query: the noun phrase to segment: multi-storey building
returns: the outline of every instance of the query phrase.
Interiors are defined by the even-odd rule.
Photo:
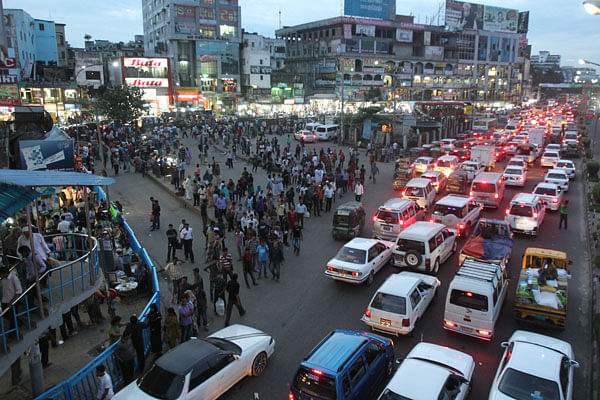
[[[172,79],[176,86],[185,88],[186,98],[190,98],[187,94],[196,89],[202,95],[197,97],[206,109],[211,109],[217,106],[233,107],[235,98],[240,94],[240,71],[241,11],[237,0],[143,0],[142,4],[144,33],[144,47],[146,56],[156,56],[169,57],[172,61]]]
[[[541,67],[560,66],[561,60],[561,56],[552,54],[548,51],[539,51],[539,55],[531,55],[530,61],[532,67]]]
[[[57,46],[57,42],[55,26],[56,22],[38,19],[34,19],[34,33],[36,53],[36,62],[39,62],[45,65],[51,65],[58,66],[59,60]]]
[[[21,9],[4,9],[5,20],[7,36],[7,45],[9,49],[9,57],[14,57],[16,68],[11,69],[10,74],[16,75],[18,79],[32,78],[36,57],[35,34],[35,21],[28,13]]]
[[[270,46],[266,38],[256,33],[243,32],[242,39],[241,64],[241,72],[242,92],[248,98],[255,98],[259,96],[270,96],[271,88],[271,76],[272,70]]]
[[[382,98],[409,100],[459,100],[484,102],[517,101],[523,98],[528,66],[527,53],[527,40],[524,33],[516,33],[516,28],[512,31],[487,31],[480,29],[451,30],[443,26],[415,24],[412,16],[396,16],[392,20],[343,16],[316,21],[277,30],[275,36],[286,41],[286,71],[304,81],[307,98],[338,98],[343,86],[345,100],[352,102],[363,100],[377,88]]]
[[[69,67],[69,57],[68,44],[66,38],[65,24],[61,23],[55,23],[56,43],[58,59],[58,67]]]

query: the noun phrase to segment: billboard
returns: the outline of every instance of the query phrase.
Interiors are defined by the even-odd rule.
[[[365,36],[374,37],[375,35],[375,26],[370,25],[366,25],[356,24],[356,35],[359,36]]]
[[[516,33],[519,22],[520,15],[517,10],[466,2],[451,0],[446,0],[445,25],[452,30],[483,30],[497,32],[512,33]]]
[[[0,106],[14,106],[20,104],[19,94],[19,90],[16,84],[0,84]]]
[[[75,163],[74,160],[74,140],[23,140],[19,142],[20,152],[21,168],[25,170],[74,170]]]
[[[517,32],[520,33],[527,33],[528,31],[529,15],[529,11],[524,11],[526,12],[520,12],[518,18]]]
[[[412,43],[413,41],[413,31],[409,30],[397,29],[396,32],[396,40],[399,42],[403,42]]]
[[[176,18],[180,18],[195,19],[195,7],[188,6],[182,5],[175,5],[175,8]]]
[[[179,22],[175,21],[174,26],[175,24],[175,33],[186,34],[190,34],[194,33],[195,29],[195,23],[189,23]]]
[[[344,0],[344,15],[366,17],[371,18],[391,20],[395,18],[396,8],[396,0]]]

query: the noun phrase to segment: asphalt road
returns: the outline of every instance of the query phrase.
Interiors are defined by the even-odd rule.
[[[574,399],[591,398],[591,299],[589,259],[585,230],[582,178],[580,170],[566,197],[569,201],[569,230],[558,231],[558,214],[547,213],[538,237],[532,238],[515,235],[511,261],[507,272],[513,277],[493,340],[489,342],[445,331],[442,327],[446,290],[457,268],[456,255],[441,266],[439,276],[442,283],[437,302],[431,305],[411,336],[394,338],[396,358],[403,358],[419,340],[436,343],[464,351],[472,355],[476,362],[471,399],[486,399],[502,353],[500,343],[508,339],[515,329],[529,329],[560,338],[571,343],[581,367],[575,371]],[[388,265],[377,274],[371,286],[356,286],[331,280],[323,274],[327,260],[334,255],[344,243],[331,238],[331,213],[306,220],[301,256],[295,257],[288,248],[280,282],[260,280],[258,287],[242,288],[241,299],[248,313],[241,319],[234,309],[232,323],[242,323],[264,330],[276,339],[276,351],[263,375],[244,379],[224,395],[222,399],[253,400],[256,392],[262,400],[287,399],[289,384],[301,360],[326,334],[335,329],[367,329],[360,319],[372,295],[390,274],[398,272],[398,268]],[[547,331],[517,324],[512,315],[516,283],[522,255],[527,247],[534,246],[566,251],[572,261],[567,329]],[[178,224],[182,217],[188,219],[200,238],[200,218],[183,207],[160,187],[137,174],[121,174],[110,190],[111,199],[120,200],[124,206],[126,216],[142,243],[159,265],[164,265],[166,249],[164,231],[168,223]],[[364,199],[368,218],[374,214],[378,206],[398,194],[392,190],[392,163],[381,164],[377,184],[366,183]],[[481,216],[502,219],[509,200],[518,192],[531,190],[543,177],[542,168],[530,169],[526,188],[507,188],[502,205],[498,210],[485,210]],[[149,195],[159,199],[162,207],[161,233],[149,232]],[[222,167],[222,177],[238,177],[245,163],[237,162],[233,170]],[[210,332],[223,327],[224,317],[216,317],[209,311]],[[198,261],[204,258],[204,242],[196,240],[193,247]],[[264,185],[264,171],[255,174],[255,183]],[[170,296],[163,281],[163,310]],[[353,199],[349,193],[335,204]],[[367,224],[364,235],[370,237],[372,227]],[[186,263],[185,272],[191,277],[191,265]],[[223,167],[225,158],[220,154],[216,154]],[[239,262],[234,264],[236,270],[242,270]],[[209,276],[204,275],[206,288]],[[459,249],[464,243],[464,239],[459,241]],[[195,147],[190,140],[190,149]]]

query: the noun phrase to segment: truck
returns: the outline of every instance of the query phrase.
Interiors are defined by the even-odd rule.
[[[513,243],[512,239],[513,235],[509,224],[503,220],[497,220],[481,218],[475,227],[471,236],[460,251],[458,259],[461,266],[466,259],[474,259],[482,261],[486,261],[497,262],[506,267],[510,259]]]
[[[401,158],[396,160],[395,165],[394,175],[393,190],[399,190],[403,189],[407,182],[411,180],[415,175],[415,170],[414,166],[409,158]]]
[[[543,128],[534,128],[528,132],[528,143],[536,146],[540,144],[544,148],[545,137],[544,139],[545,129]]]
[[[538,248],[528,248],[523,257],[523,261],[516,290],[515,303],[513,309],[514,317],[518,320],[535,324],[561,328],[565,328],[567,311],[569,268],[570,262],[565,252],[555,250]]]
[[[495,166],[496,159],[495,154],[495,146],[486,146],[479,145],[471,147],[471,154],[470,159],[477,162],[481,164],[489,171],[493,170]]]

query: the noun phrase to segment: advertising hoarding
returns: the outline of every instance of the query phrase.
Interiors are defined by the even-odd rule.
[[[345,24],[343,25],[344,33],[344,39],[351,39],[352,37],[352,25],[350,24]]]
[[[25,170],[74,170],[74,140],[23,140],[19,142],[20,152],[21,168]]]
[[[175,5],[175,8],[176,18],[178,18],[195,19],[195,7],[180,5]]]
[[[524,11],[526,12],[520,12],[518,18],[517,32],[520,33],[527,33],[528,31],[529,15],[529,11]]]
[[[142,87],[169,87],[168,78],[125,78],[125,83],[131,86]]]
[[[397,29],[396,32],[396,40],[399,42],[413,43],[413,31],[407,30]]]
[[[20,104],[19,96],[19,92],[18,88],[16,84],[12,85],[13,84],[0,84],[0,106],[14,106]]]
[[[375,35],[375,26],[363,25],[357,24],[356,27],[356,35],[361,36],[365,36],[374,37]]]
[[[136,57],[123,57],[123,67],[148,67],[163,68],[167,68],[168,64],[168,58],[158,58]]]
[[[396,0],[344,0],[344,15],[353,16],[358,16],[371,18],[391,20],[395,18],[396,8]]]
[[[452,30],[483,30],[508,33],[516,33],[519,22],[520,15],[517,10],[466,2],[451,0],[446,0],[445,22],[446,26]]]
[[[175,33],[186,34],[190,34],[194,33],[195,29],[195,23],[193,23],[181,22],[175,21]]]
[[[424,52],[425,58],[433,60],[442,60],[444,55],[444,47],[440,46],[426,46]]]

